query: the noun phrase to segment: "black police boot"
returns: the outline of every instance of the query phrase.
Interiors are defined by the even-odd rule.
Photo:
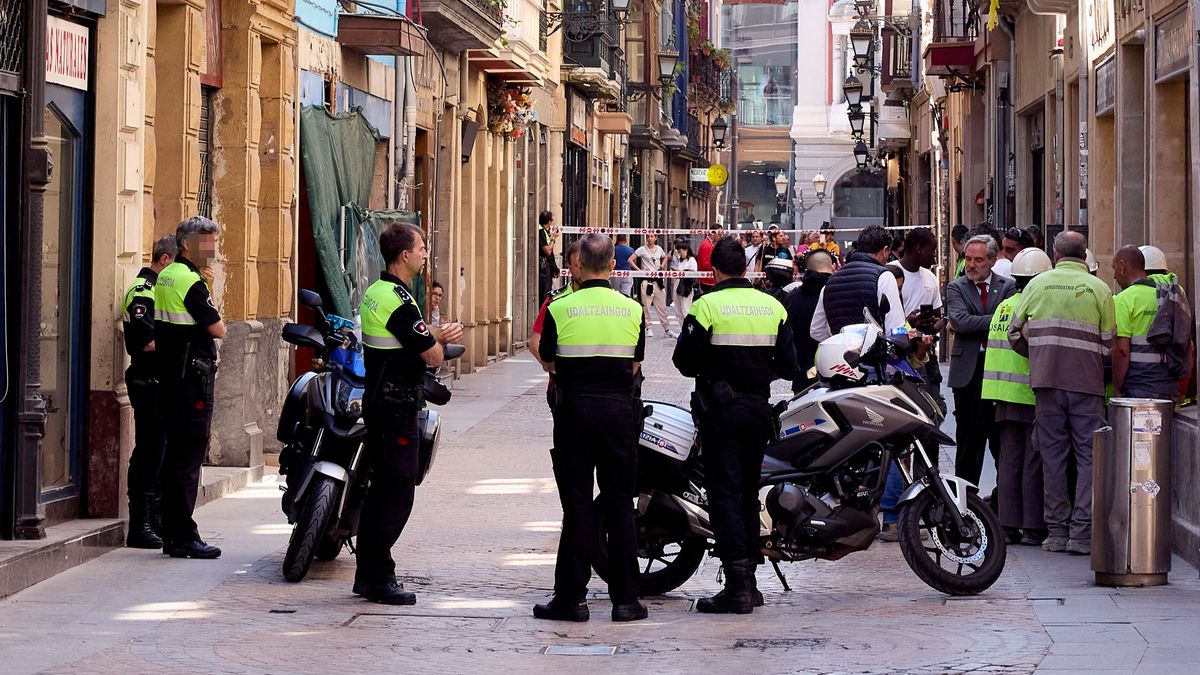
[[[146,511],[146,521],[152,531],[161,538],[163,532],[161,508],[161,497],[157,494],[148,494],[145,499]]]
[[[416,599],[415,594],[404,589],[402,584],[392,578],[382,583],[370,584],[355,580],[352,590],[355,594],[362,596],[365,600],[381,604],[394,605],[415,605]]]
[[[762,607],[765,603],[762,593],[758,590],[756,572],[757,564],[752,561],[750,563],[748,580],[753,600],[753,607]]]
[[[183,542],[174,542],[164,543],[164,553],[173,558],[216,559],[221,555],[221,549],[215,546],[210,545],[198,539],[193,541]]]
[[[754,568],[753,563],[744,559],[724,563],[725,585],[723,590],[715,595],[707,598],[702,598],[696,602],[696,611],[703,613],[724,613],[747,614],[753,611],[755,599],[752,592],[750,577]]]
[[[590,614],[586,600],[561,600],[556,596],[546,603],[536,604],[533,609],[533,617],[540,619],[562,621],[585,622],[589,620]]]
[[[617,622],[628,622],[641,620],[647,618],[648,614],[647,608],[636,600],[631,603],[621,604],[614,605],[612,611],[612,621]]]
[[[163,546],[163,542],[149,526],[145,505],[145,501],[141,498],[132,498],[130,502],[130,508],[126,546],[131,548],[156,549]]]

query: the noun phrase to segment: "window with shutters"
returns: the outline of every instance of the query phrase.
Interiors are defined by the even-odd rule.
[[[211,219],[213,211],[212,205],[213,179],[212,163],[213,159],[212,146],[212,109],[217,89],[212,87],[202,87],[199,139],[200,165],[200,182],[197,200],[198,214]]]

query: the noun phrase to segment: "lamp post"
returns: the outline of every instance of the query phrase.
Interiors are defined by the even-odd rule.
[[[875,34],[875,26],[870,22],[864,19],[859,19],[849,32],[849,36],[854,54],[853,59],[856,68],[861,72],[867,70],[874,50]]]
[[[728,124],[722,115],[712,123],[711,127],[713,142],[715,148],[720,149],[724,147],[726,135],[728,128]]]
[[[781,170],[775,175],[774,184],[777,195],[777,202],[779,213],[779,223],[784,224],[784,215],[786,211],[786,195],[789,181],[785,170]]]
[[[824,175],[820,171],[814,176],[812,183],[816,196],[816,201],[807,204],[803,188],[797,188],[796,207],[800,218],[799,226],[803,226],[804,214],[816,207],[822,204],[826,196],[826,191],[828,182]]]
[[[843,91],[847,104],[852,108],[861,106],[864,87],[863,83],[854,75],[850,75],[846,80],[843,86]]]
[[[648,94],[658,99],[662,99],[665,88],[669,86],[674,78],[676,69],[679,59],[679,51],[660,51],[658,55],[659,84],[643,83],[626,83],[627,98],[632,101],[641,100]]]
[[[869,150],[865,142],[861,140],[857,140],[853,153],[859,172],[867,170],[867,165],[870,154]]]

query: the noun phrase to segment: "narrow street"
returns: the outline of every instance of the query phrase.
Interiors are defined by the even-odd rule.
[[[718,588],[713,560],[674,594],[649,599],[649,621],[613,625],[602,584],[592,584],[592,621],[581,625],[533,620],[529,608],[550,593],[560,511],[549,464],[550,426],[539,369],[526,353],[459,380],[444,417],[448,424],[439,457],[395,552],[403,581],[419,595],[416,607],[373,606],[350,594],[354,559],[346,552],[335,562],[315,564],[306,581],[290,585],[279,572],[289,530],[279,508],[276,475],[203,508],[196,515],[205,539],[225,549],[217,561],[181,561],[143,550],[119,549],[0,602],[0,645],[4,672],[224,673],[331,672],[728,672],[1025,672],[1058,670],[1184,673],[1200,670],[1195,638],[1200,632],[1200,583],[1195,570],[1176,558],[1170,586],[1151,589],[1094,588],[1087,558],[1012,546],[1004,575],[988,593],[974,598],[950,598],[928,588],[907,568],[896,544],[880,544],[839,561],[783,565],[793,590],[785,594],[768,566],[758,571],[767,606],[743,617],[712,617],[690,612],[691,601]],[[690,385],[670,368],[670,340],[651,338],[646,399],[681,401]]]

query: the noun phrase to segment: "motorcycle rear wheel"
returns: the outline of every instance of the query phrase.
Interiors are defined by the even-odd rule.
[[[942,511],[953,506],[941,504],[932,490],[925,490],[905,506],[901,514],[899,530],[899,544],[906,561],[917,576],[933,588],[949,595],[961,596],[979,594],[993,585],[1003,571],[1006,557],[1005,537],[996,515],[975,492],[968,492],[966,520],[973,536],[961,541],[951,535],[949,520]],[[928,532],[928,541],[921,541],[922,532]]]
[[[299,582],[305,577],[323,542],[329,541],[329,532],[338,498],[339,484],[331,478],[323,475],[315,475],[306,495],[302,512],[293,529],[283,563],[283,574],[285,579],[291,582]]]
[[[682,536],[661,538],[650,542],[642,533],[644,528],[636,523],[638,531],[639,596],[662,595],[681,586],[693,576],[700,565],[708,548],[708,541],[685,532]],[[611,581],[611,573],[608,542],[609,536],[608,525],[598,498],[594,504],[597,515],[596,540],[593,558],[593,570],[606,582]]]

